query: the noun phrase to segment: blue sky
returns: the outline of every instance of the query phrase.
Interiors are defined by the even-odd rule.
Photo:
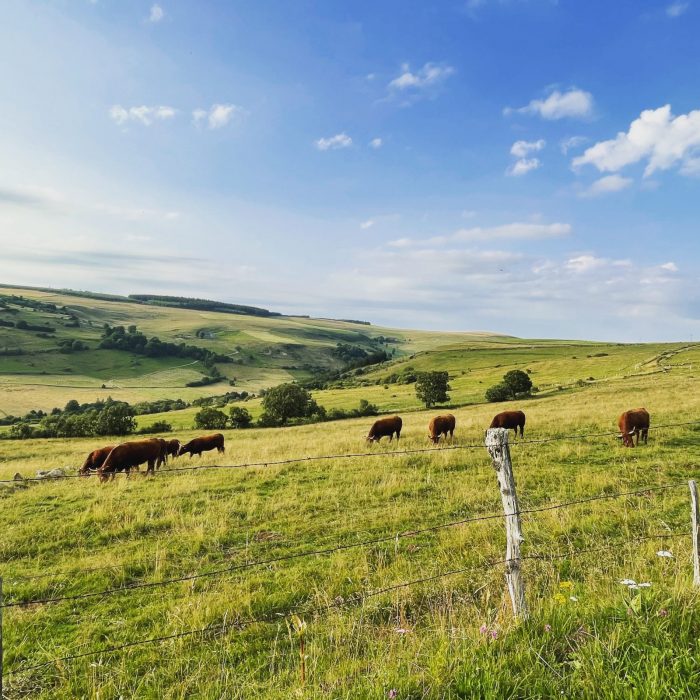
[[[283,312],[363,319],[392,326],[468,330],[487,329],[524,336],[644,340],[689,339],[700,335],[698,223],[700,184],[700,1],[459,0],[442,2],[278,1],[4,0],[0,16],[0,281],[125,293],[171,293],[258,304]]]

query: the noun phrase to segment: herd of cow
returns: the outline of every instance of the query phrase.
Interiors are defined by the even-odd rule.
[[[152,473],[169,459],[187,454],[200,456],[203,452],[216,449],[220,454],[225,451],[223,434],[217,433],[195,438],[184,444],[176,439],[166,440],[159,438],[153,438],[106,446],[89,453],[79,473],[86,476],[95,472],[103,482],[120,472],[128,473],[133,469],[138,470],[141,464],[147,464],[147,474]],[[626,411],[618,419],[619,436],[626,447],[635,447],[634,435],[638,446],[640,438],[647,444],[650,416],[645,407]],[[400,439],[403,422],[399,415],[376,419],[365,439],[369,442],[378,442],[384,437]],[[456,423],[455,415],[450,414],[434,416],[428,424],[428,438],[437,445],[441,437],[453,440]],[[524,436],[525,414],[520,410],[503,412],[495,415],[488,428],[502,428],[514,430],[516,435]]]
[[[175,458],[186,454],[199,456],[204,452],[217,449],[220,454],[225,451],[223,434],[218,433],[195,438],[184,444],[176,439],[167,440],[155,438],[124,442],[117,445],[109,445],[90,452],[79,471],[81,475],[87,476],[95,472],[103,482],[120,472],[128,473],[134,469],[138,471],[141,464],[147,464],[147,474],[151,474],[171,457]]]

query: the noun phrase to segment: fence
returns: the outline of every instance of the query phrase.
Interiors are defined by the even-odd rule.
[[[303,606],[274,610],[262,616],[226,621],[222,623],[85,651],[10,670],[4,677],[15,676],[52,665],[92,656],[109,655],[136,646],[159,643],[178,638],[228,634],[256,624],[276,622],[294,615],[309,615],[320,616],[336,610],[363,604],[365,600],[397,590],[425,584],[479,569],[503,566],[515,619],[526,619],[528,612],[523,562],[535,560],[551,561],[577,555],[619,548],[628,545],[651,540],[665,540],[691,536],[693,551],[694,586],[700,587],[700,503],[695,481],[650,485],[630,491],[600,494],[564,502],[522,509],[519,505],[507,429],[488,429],[485,441],[496,475],[504,511],[480,515],[330,547],[316,548],[256,560],[212,570],[155,581],[147,581],[71,595],[29,599],[3,599],[3,580],[0,576],[0,679],[3,675],[2,633],[3,613],[7,610],[117,595],[140,589],[158,589],[181,582],[210,578],[307,557],[327,556],[336,552],[369,547],[472,523],[504,518],[507,544],[504,558],[482,562],[478,565],[448,570],[374,590],[359,590],[345,598],[315,607]],[[642,496],[651,493],[683,488],[690,487],[691,507],[691,528],[644,535],[599,546],[554,553],[523,555],[519,549],[523,540],[521,515],[564,509],[591,502]],[[424,452],[435,452],[434,448],[390,452],[316,456],[278,461],[236,465],[172,469],[164,472],[249,467],[296,463],[313,460],[403,455]],[[540,444],[561,440],[578,440],[584,437],[609,437],[611,432],[582,435],[560,436],[520,442],[519,444]],[[699,425],[700,420],[663,426],[655,426],[655,430],[690,425]],[[452,445],[442,449],[483,449],[483,445]],[[108,569],[115,567],[94,567],[73,570],[70,574]],[[52,574],[23,577],[30,580]]]

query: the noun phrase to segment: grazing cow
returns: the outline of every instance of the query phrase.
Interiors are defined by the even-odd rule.
[[[139,464],[147,463],[147,473],[153,473],[155,468],[160,466],[163,460],[163,446],[158,438],[153,438],[137,441],[125,442],[118,445],[110,452],[102,465],[97,471],[100,481],[105,481],[109,478],[113,478],[117,472],[124,471],[128,473],[133,468],[138,468]]]
[[[202,452],[217,449],[219,453],[225,452],[224,441],[224,437],[222,433],[217,433],[192,439],[184,445],[181,445],[178,452],[178,456],[186,454],[190,454],[190,458],[194,455],[201,456]]]
[[[519,411],[507,411],[497,414],[493,419],[489,427],[492,428],[500,428],[513,429],[517,438],[518,428],[520,429],[520,436],[523,437],[526,418],[524,412],[517,410]]]
[[[394,433],[398,443],[402,427],[402,419],[397,415],[389,417],[381,418],[375,421],[371,428],[366,438],[367,442],[379,442],[382,437],[388,436],[391,443]]]
[[[114,445],[110,445],[94,450],[89,453],[84,463],[78,472],[80,475],[87,476],[89,475],[91,471],[95,471],[101,467],[107,457],[114,447]]]
[[[647,444],[650,421],[650,416],[648,412],[644,407],[625,411],[618,419],[618,427],[620,431],[619,439],[621,438],[625,447],[635,447],[634,436],[636,433],[636,445],[639,446],[640,434],[645,444]]]
[[[178,456],[181,445],[180,441],[177,439],[172,439],[167,441],[166,440],[167,448],[167,456],[175,458]]]
[[[453,440],[456,421],[454,415],[450,414],[446,414],[444,415],[439,415],[432,418],[429,423],[429,438],[434,444],[438,444],[441,435],[444,435],[446,441],[449,432],[449,437]]]
[[[167,464],[168,454],[168,441],[161,438],[150,438],[159,444],[160,448],[160,462],[156,464],[156,468],[159,468],[163,464]]]

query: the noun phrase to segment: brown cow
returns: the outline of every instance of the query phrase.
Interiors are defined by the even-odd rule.
[[[153,438],[122,443],[116,446],[109,454],[102,465],[97,471],[100,481],[106,481],[109,477],[113,478],[117,472],[124,471],[128,473],[133,468],[138,468],[139,464],[147,463],[147,473],[153,473],[155,468],[160,466],[163,460],[163,448],[159,439]]]
[[[402,419],[397,415],[389,417],[381,418],[375,421],[371,428],[366,438],[367,442],[379,442],[382,437],[388,436],[391,443],[394,433],[398,443],[402,427]]]
[[[644,407],[625,411],[618,419],[618,427],[620,431],[620,437],[626,447],[635,447],[634,436],[637,435],[636,445],[639,446],[640,434],[645,444],[647,444],[650,421],[650,416],[648,412]]]
[[[91,472],[100,468],[109,454],[114,447],[114,445],[109,445],[95,450],[89,453],[84,463],[78,472],[81,475],[88,476]]]
[[[175,458],[178,456],[181,444],[178,439],[172,439],[166,441],[167,448],[166,453],[167,451],[167,456]]]
[[[526,418],[524,412],[517,410],[519,411],[507,411],[497,414],[493,419],[489,427],[492,428],[500,428],[513,429],[517,438],[518,428],[520,429],[520,436],[523,437]]]
[[[454,415],[450,414],[446,414],[444,415],[439,415],[432,418],[429,423],[429,438],[434,444],[438,444],[441,435],[444,435],[446,441],[449,432],[451,440],[453,440],[456,421]]]
[[[184,445],[181,445],[178,452],[178,457],[189,452],[190,458],[194,455],[201,456],[202,452],[217,449],[219,453],[225,452],[224,441],[224,435],[219,433],[209,435],[195,438]]]

